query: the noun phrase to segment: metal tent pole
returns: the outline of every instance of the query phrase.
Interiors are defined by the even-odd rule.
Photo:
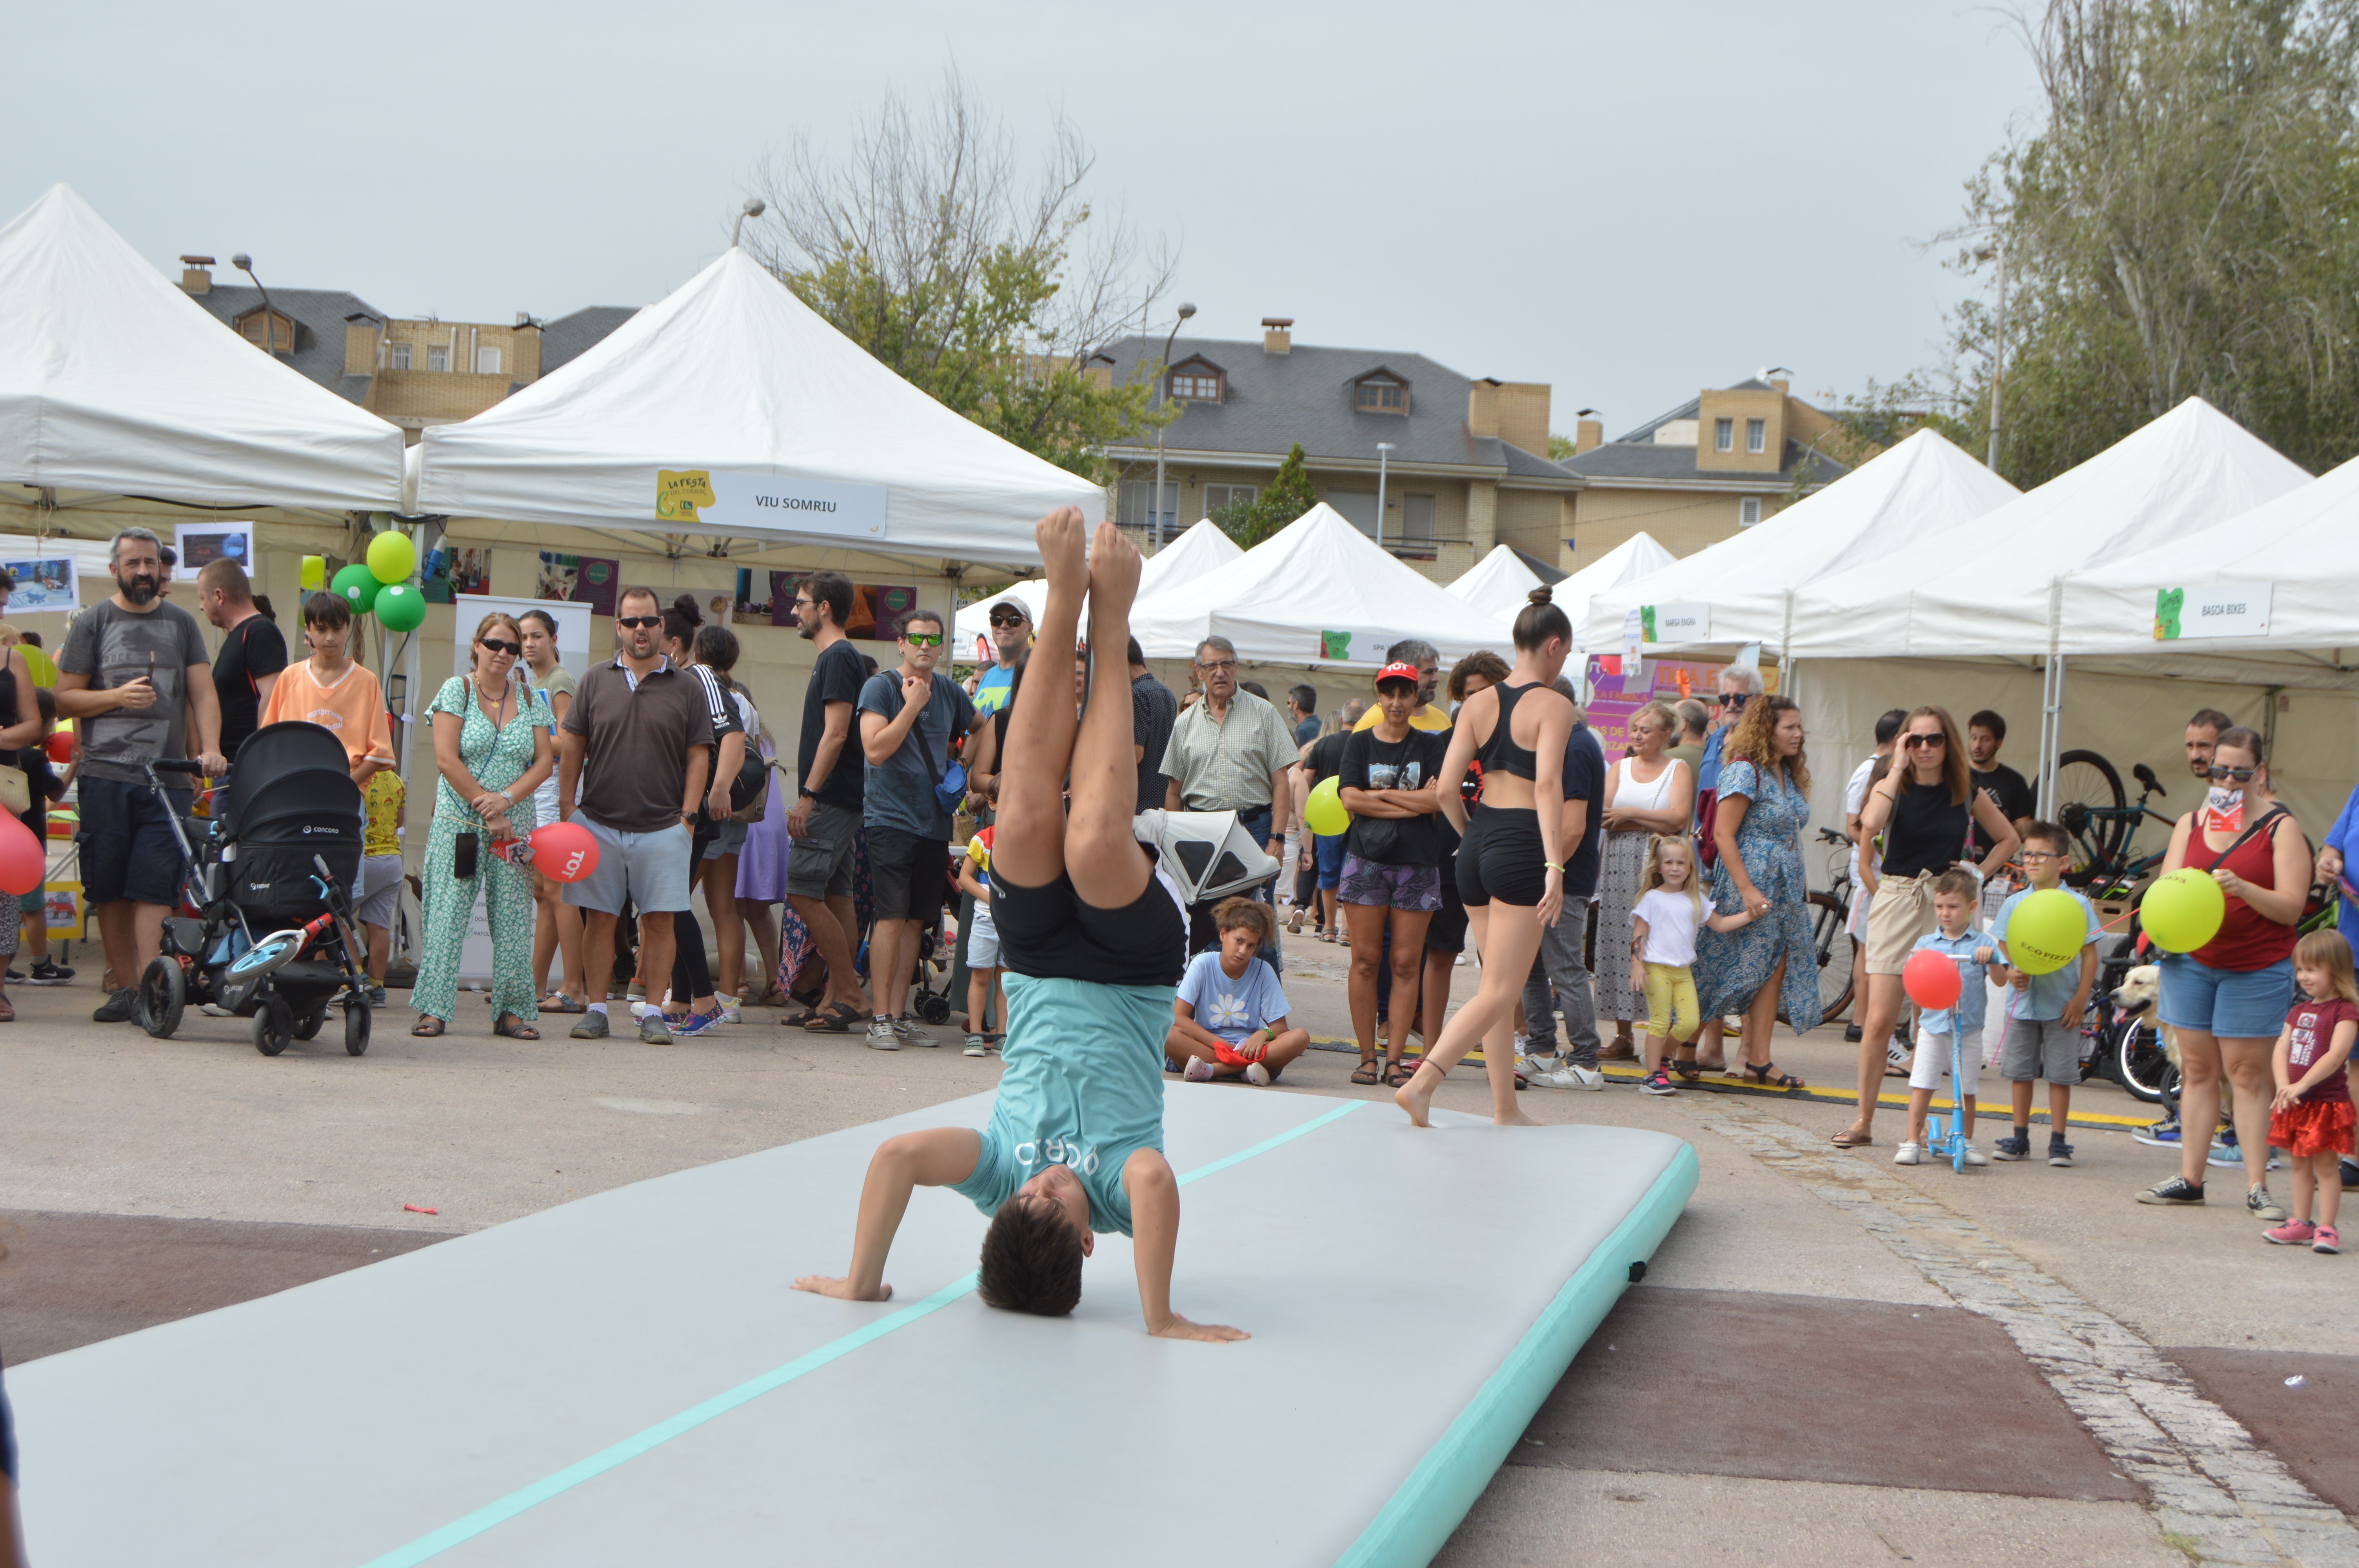
[[[2041,757],[2037,806],[2043,820],[2054,820],[2057,760],[2060,748],[2060,719],[2064,673],[2063,659],[2060,650],[2062,578],[2051,579],[2048,656],[2043,683]]]

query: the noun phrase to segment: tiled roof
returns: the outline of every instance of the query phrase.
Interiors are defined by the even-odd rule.
[[[1223,371],[1227,381],[1223,403],[1190,402],[1163,434],[1168,449],[1281,456],[1299,442],[1309,458],[1375,462],[1378,441],[1393,442],[1395,463],[1451,465],[1503,470],[1510,477],[1560,482],[1571,478],[1562,467],[1495,438],[1473,438],[1466,429],[1471,379],[1417,353],[1297,345],[1287,354],[1267,353],[1259,341],[1181,339],[1173,341],[1169,360],[1172,367],[1199,357]],[[1353,403],[1355,382],[1379,369],[1408,384],[1408,412],[1405,415],[1358,410]],[[1163,353],[1162,338],[1124,339],[1104,351],[1116,385],[1128,382]]]
[[[1832,482],[1850,470],[1821,452],[1807,452],[1800,443],[1788,439],[1781,466],[1775,473],[1699,468],[1699,447],[1628,440],[1607,443],[1565,460],[1561,467],[1593,481],[1630,480],[1661,483],[1681,481],[1723,484],[1745,483],[1763,488],[1792,486],[1799,463],[1803,468],[1806,484],[1814,487]]]
[[[546,322],[542,333],[541,373],[544,376],[582,354],[637,313],[637,307],[589,307]]]
[[[370,376],[344,374],[346,318],[360,313],[383,322],[385,315],[354,295],[342,291],[274,287],[268,296],[272,308],[296,323],[292,352],[278,356],[306,376],[358,404],[365,394]],[[215,285],[205,294],[190,296],[197,303],[234,330],[236,319],[260,308],[263,295],[255,287]]]

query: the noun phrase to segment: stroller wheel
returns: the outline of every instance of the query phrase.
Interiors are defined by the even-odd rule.
[[[282,998],[272,996],[260,1002],[254,1015],[253,1038],[256,1050],[266,1056],[276,1056],[283,1052],[292,1040],[295,1022],[291,1010]]]
[[[309,1042],[318,1035],[324,1024],[329,1004],[323,1000],[314,1008],[298,1018],[293,1029],[293,1038],[299,1042]]]
[[[186,977],[179,962],[170,957],[161,956],[152,960],[142,975],[136,999],[136,1014],[143,1028],[154,1038],[168,1038],[177,1029],[182,1016],[186,992]]]
[[[371,1006],[364,1000],[344,1004],[344,1044],[349,1054],[355,1057],[363,1055],[368,1047],[371,1031]]]
[[[918,1012],[924,1022],[939,1025],[947,1022],[952,1013],[950,999],[945,995],[925,993],[918,1001]]]

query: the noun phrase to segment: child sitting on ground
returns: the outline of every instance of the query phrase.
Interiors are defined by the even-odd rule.
[[[1942,1010],[1920,1009],[1909,1077],[1910,1094],[1908,1131],[1895,1153],[1895,1164],[1912,1165],[1921,1162],[1926,1125],[1931,1099],[1944,1071],[1951,1067],[1954,1038],[1955,1074],[1951,1087],[1962,1135],[1967,1141],[1963,1161],[1970,1166],[1986,1166],[1989,1160],[1972,1145],[1979,1074],[1984,1061],[1984,1031],[1987,1003],[1984,976],[1995,952],[1995,937],[1972,926],[1980,894],[1980,881],[1972,871],[1952,868],[1935,880],[1933,900],[1938,929],[1916,941],[1915,951],[1931,951],[1951,960],[1960,971],[1961,991],[1955,1006]]]
[[[991,848],[996,828],[985,826],[970,835],[957,883],[973,901],[966,929],[966,961],[969,969],[968,1029],[963,1054],[967,1057],[985,1057],[995,1042],[983,1027],[986,1016],[1006,1020],[1005,993],[999,989],[1001,953],[999,939],[992,914],[988,881]],[[984,776],[977,792],[995,806],[999,796],[999,780],[996,774]]]
[[[2096,946],[2104,932],[2093,904],[2076,890],[2066,890],[2083,910],[2087,926],[2078,962],[2038,977],[2011,966],[2000,1066],[2012,1087],[2013,1134],[1995,1142],[1994,1152],[2001,1160],[2020,1161],[2028,1158],[2033,1080],[2045,1076],[2049,1083],[2051,1118],[2047,1162],[2060,1167],[2072,1164],[2072,1147],[2066,1140],[2071,1088],[2080,1079],[2082,1018],[2098,967]],[[2036,820],[2023,830],[2021,856],[2030,886],[2009,896],[2000,908],[1993,931],[2003,953],[2010,920],[2024,900],[2039,892],[2059,888],[2069,862],[2070,838],[2059,826]]]
[[[2299,940],[2294,955],[2295,976],[2302,995],[2289,1011],[2272,1054],[2276,1093],[2271,1105],[2270,1144],[2284,1149],[2293,1166],[2293,1206],[2288,1221],[2263,1233],[2269,1242],[2285,1245],[2310,1245],[2317,1253],[2339,1253],[2338,1210],[2343,1186],[2339,1161],[2354,1150],[2354,1110],[2345,1071],[2359,1034],[2359,984],[2355,984],[2352,950],[2343,933],[2330,930],[2310,933]]]
[[[854,1302],[889,1299],[883,1266],[915,1185],[950,1186],[994,1217],[983,1241],[977,1291],[988,1306],[1050,1316],[1070,1314],[1080,1299],[1082,1268],[1098,1229],[1131,1234],[1139,1296],[1150,1335],[1225,1342],[1247,1337],[1236,1328],[1193,1323],[1170,1310],[1169,1287],[1180,1214],[1178,1182],[1161,1151],[1164,1083],[1158,1068],[1185,957],[1186,921],[1179,892],[1133,837],[1137,778],[1125,647],[1141,562],[1136,549],[1111,523],[1101,524],[1086,561],[1082,514],[1070,506],[1043,518],[1037,533],[1049,588],[1032,656],[1057,669],[1075,644],[1080,609],[1087,594],[1096,660],[1087,719],[1080,728],[1061,681],[1028,682],[1012,703],[990,884],[1010,1007],[1002,1078],[987,1128],[939,1128],[889,1138],[872,1159],[860,1202],[851,1268],[846,1277],[804,1276],[795,1288]],[[1071,819],[1060,795],[1070,764]]]
[[[1308,1030],[1288,1025],[1288,1002],[1276,973],[1256,954],[1273,938],[1276,919],[1269,907],[1248,898],[1233,896],[1213,910],[1220,946],[1198,954],[1190,963],[1173,1003],[1174,1017],[1165,1044],[1167,1072],[1181,1070],[1190,1083],[1242,1076],[1255,1086],[1266,1086],[1310,1045]]]
[[[1691,845],[1684,835],[1654,836],[1634,915],[1631,985],[1645,995],[1648,1008],[1648,1059],[1657,1064],[1640,1086],[1642,1092],[1663,1096],[1677,1092],[1670,1075],[1692,1083],[1702,1076],[1695,1066],[1696,1037],[1701,1027],[1700,1004],[1691,972],[1699,928],[1726,933],[1748,924],[1755,916],[1747,910],[1726,914],[1712,914],[1695,880]]]

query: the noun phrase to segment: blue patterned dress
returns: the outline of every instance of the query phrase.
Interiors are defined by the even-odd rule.
[[[1707,1019],[1745,1011],[1783,957],[1786,963],[1780,995],[1781,1009],[1799,1034],[1817,1027],[1823,1018],[1799,841],[1810,817],[1809,799],[1790,784],[1782,770],[1765,780],[1753,762],[1739,761],[1724,764],[1718,778],[1719,799],[1745,796],[1750,804],[1736,834],[1736,848],[1755,888],[1771,903],[1768,914],[1730,933],[1699,930],[1693,972],[1702,1015]],[[1712,869],[1710,888],[1716,914],[1738,914],[1744,907],[1724,857]]]

